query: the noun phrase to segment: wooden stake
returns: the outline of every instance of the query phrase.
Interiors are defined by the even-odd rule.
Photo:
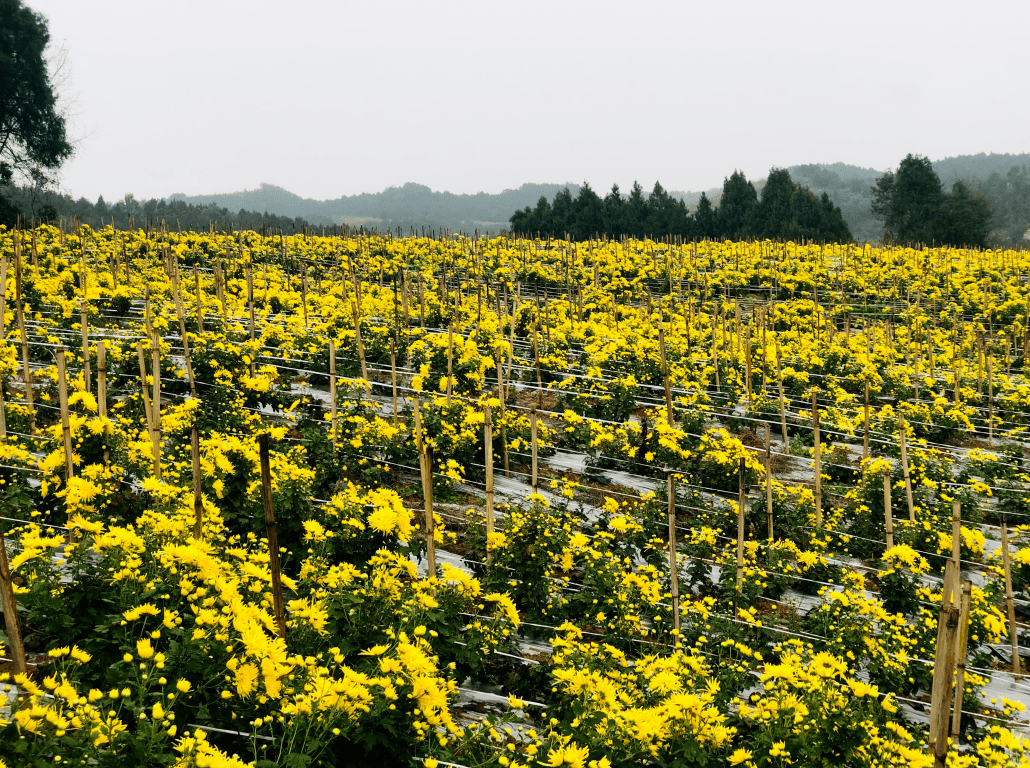
[[[869,384],[867,380],[864,384],[864,418],[863,441],[863,460],[869,458],[870,448],[870,427]]]
[[[887,549],[891,549],[894,545],[893,536],[893,523],[892,506],[891,483],[890,473],[884,470],[883,475],[884,507],[885,520],[886,542]]]
[[[957,569],[961,572],[961,502],[957,499],[953,499],[952,504],[952,555],[951,559],[955,561]]]
[[[903,415],[899,411],[899,423],[900,445],[902,468],[906,491],[906,498],[908,506],[909,518],[911,522],[915,522],[914,504],[914,500],[909,469],[907,452],[906,429]]]
[[[955,603],[957,580],[955,565],[950,559],[946,565],[933,676],[929,733],[930,748],[935,758],[935,768],[945,768],[948,746],[948,731],[954,661],[960,609]]]
[[[675,638],[674,642],[677,648],[680,644],[679,580],[678,575],[676,521],[676,504],[675,479],[673,473],[666,469],[667,485],[668,521],[670,590],[672,603],[673,634]]]
[[[531,408],[530,413],[531,443],[531,484],[533,492],[536,493],[538,489],[538,444],[537,421],[537,412],[536,408]]]
[[[659,341],[661,361],[664,384],[668,424],[671,428],[674,424],[674,420],[670,379],[667,358],[663,327],[664,324],[659,317]]]
[[[813,428],[815,472],[814,496],[816,521],[816,527],[821,527],[822,523],[822,494],[821,471],[821,443],[819,417],[819,410],[817,400],[817,394],[813,390],[812,397],[812,406]]]
[[[1017,676],[1021,674],[1021,660],[1018,649],[1018,639],[1014,599],[1011,574],[1011,561],[1008,542],[1007,520],[1003,516],[1000,522],[1001,536],[1001,546],[1003,563],[1005,595],[1010,643],[1012,654],[1013,671]]]
[[[155,330],[152,345],[152,360],[153,392],[152,403],[154,423],[155,466],[156,478],[161,479],[161,468],[160,464],[162,431],[161,418],[161,338]]]
[[[254,378],[256,369],[254,361],[257,355],[256,342],[256,331],[254,301],[254,289],[252,265],[249,261],[246,266],[246,277],[248,304],[250,347],[250,354],[251,358],[250,367],[250,376]]]
[[[768,538],[771,543],[774,539],[773,506],[773,501],[771,463],[771,424],[766,421],[765,437],[766,459],[766,500],[767,512]]]
[[[196,312],[198,329],[198,333],[203,333],[203,316],[202,297],[200,279],[197,265],[195,263],[192,268],[195,286],[196,304]]]
[[[422,431],[419,399],[416,397],[414,401],[415,433],[423,490],[425,525],[425,532],[427,548],[427,577],[436,578],[436,565],[433,512],[433,483],[431,458],[422,438]]]
[[[283,601],[278,541],[271,486],[268,432],[258,435],[262,488],[262,494],[269,553],[269,558],[273,599],[273,606],[279,637],[285,640],[286,634],[286,624]]]
[[[452,398],[453,357],[453,334],[454,320],[452,319],[448,326],[447,349],[447,366],[446,389],[446,403],[449,408]]]
[[[962,706],[964,695],[964,688],[969,629],[969,617],[971,605],[971,592],[972,582],[968,579],[963,582],[958,629],[958,643],[956,657],[956,679],[953,705],[952,710],[951,733],[954,743],[958,743],[961,731]]]
[[[29,351],[24,316],[24,311],[22,299],[22,272],[20,254],[20,240],[16,238],[15,269],[15,297],[18,329],[21,343],[23,378],[25,389],[26,404],[30,414],[30,433],[36,433],[36,414],[33,402],[34,398],[32,376],[29,360]]]
[[[499,346],[496,350],[496,358],[498,385],[498,396],[500,403],[500,411],[502,420],[501,425],[501,435],[503,450],[502,457],[505,476],[510,478],[509,461],[506,432],[506,403],[502,354]]]
[[[745,458],[740,458],[738,472],[739,482],[739,491],[737,525],[736,560],[736,576],[735,583],[736,589],[735,612],[739,617],[739,600],[743,584],[743,568],[744,546],[745,518],[746,493],[745,488]]]
[[[486,477],[485,482],[485,497],[486,529],[488,538],[494,531],[494,490],[493,467],[493,439],[491,406],[487,405],[484,410],[484,460]],[[488,550],[488,562],[491,557]]]
[[[337,434],[337,403],[336,368],[336,350],[334,340],[329,340],[329,374],[330,396],[332,440],[334,454],[336,450]]]
[[[65,457],[66,485],[74,475],[73,457],[68,400],[66,376],[65,350],[63,346],[58,346],[56,352],[56,360],[58,379],[59,398]]]
[[[194,538],[199,542],[203,537],[203,516],[202,483],[198,427],[194,424],[191,430],[191,441],[193,488],[195,519],[194,530]]]
[[[785,414],[785,400],[782,377],[781,360],[781,353],[778,340],[775,345],[776,353],[776,365],[780,418],[784,453],[790,456],[790,449]]]
[[[390,345],[391,365],[392,400],[393,412],[393,426],[397,430],[399,417],[398,410],[397,379],[396,356],[396,347],[395,340],[391,339]]]

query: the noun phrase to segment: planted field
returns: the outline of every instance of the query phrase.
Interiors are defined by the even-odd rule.
[[[0,563],[7,631],[8,704],[0,747],[6,766],[80,765],[277,766],[381,764],[478,766],[933,765],[990,765],[1030,763],[1023,704],[1030,696],[1013,639],[1028,611],[1030,501],[1027,253],[755,243],[294,236],[43,228],[0,234],[3,315],[0,495],[8,564]]]

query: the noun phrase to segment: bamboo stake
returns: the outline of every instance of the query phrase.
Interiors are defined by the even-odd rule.
[[[494,531],[494,489],[493,466],[493,437],[491,408],[488,404],[484,410],[484,460],[486,477],[485,482],[485,502],[486,528],[488,538]],[[491,556],[488,550],[487,558],[489,562]]]
[[[671,470],[666,470],[667,484],[668,520],[670,591],[671,595],[674,642],[677,648],[680,644],[680,637],[679,585],[676,537],[676,506],[675,479]]]
[[[65,458],[66,484],[71,480],[74,475],[73,457],[68,400],[66,373],[65,350],[63,346],[58,346],[56,352],[56,362],[58,378],[59,399]]]
[[[958,627],[958,644],[956,656],[956,677],[954,699],[952,711],[951,734],[955,743],[959,740],[961,729],[962,707],[964,695],[964,688],[969,629],[969,617],[971,605],[971,594],[972,582],[968,579],[963,582]]]
[[[202,483],[198,427],[194,424],[191,430],[191,444],[195,520],[194,527],[194,538],[199,542],[203,537],[203,516]]]
[[[1011,574],[1011,560],[1009,550],[1007,524],[1007,520],[1003,517],[1001,521],[1001,545],[1004,575],[1005,596],[1012,658],[1013,671],[1017,676],[1021,674],[1021,659],[1018,649],[1018,639],[1014,599]]]
[[[286,624],[283,601],[279,552],[276,523],[274,512],[271,484],[268,433],[258,435],[262,488],[262,495],[268,544],[273,606],[279,638],[286,639]]]
[[[892,503],[890,473],[884,470],[883,475],[884,505],[886,540],[886,545],[888,550],[894,547],[893,534],[893,526]]]
[[[771,466],[771,424],[766,421],[765,438],[766,460],[766,500],[767,512],[768,538],[771,543],[774,539],[773,508],[772,477]]]
[[[910,521],[915,522],[914,501],[908,462],[906,435],[906,430],[904,417],[899,411],[899,423],[900,445],[902,468],[906,491],[906,497]]]
[[[816,392],[812,392],[812,405],[813,427],[815,474],[814,495],[816,523],[816,527],[821,527],[822,523],[822,494],[821,471],[821,443],[819,419],[819,411]]]

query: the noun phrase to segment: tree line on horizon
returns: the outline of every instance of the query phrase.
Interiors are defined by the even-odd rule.
[[[541,196],[535,208],[526,207],[510,217],[511,232],[533,236],[562,237],[569,236],[581,240],[601,235],[612,237],[680,236],[684,239],[765,239],[801,241],[852,242],[853,238],[839,208],[834,206],[826,193],[818,197],[806,187],[794,182],[787,169],[773,168],[760,194],[742,172],[736,171],[725,180],[718,207],[703,193],[693,212],[683,200],[674,198],[657,181],[649,195],[645,195],[639,183],[635,181],[629,195],[624,196],[616,183],[603,199],[585,181],[576,197],[566,188],[555,195],[553,203]]]

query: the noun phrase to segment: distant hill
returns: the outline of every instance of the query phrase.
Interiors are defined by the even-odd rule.
[[[231,210],[245,209],[304,219],[315,225],[343,224],[382,229],[449,229],[453,231],[499,231],[508,227],[511,214],[526,207],[534,207],[541,195],[552,201],[556,193],[567,186],[574,197],[580,193],[579,184],[527,184],[498,193],[459,194],[434,191],[425,185],[409,183],[374,193],[365,193],[328,200],[306,199],[280,187],[264,183],[256,189],[230,193],[188,196],[176,193],[170,199],[203,206],[213,205]],[[937,159],[933,164],[946,189],[961,178],[990,199],[996,211],[994,227],[999,239],[1019,240],[1021,232],[1030,226],[1030,205],[1025,188],[1030,182],[1030,154],[980,154]],[[791,177],[820,196],[824,191],[839,208],[856,240],[876,241],[882,233],[882,226],[871,213],[872,187],[884,171],[837,162],[788,166]],[[702,191],[668,191],[671,197],[683,200],[689,209],[695,209]],[[721,188],[704,190],[714,204],[718,204]],[[765,178],[752,180],[759,192],[764,185]],[[601,197],[609,190],[596,189]]]
[[[981,153],[976,155],[969,155],[947,158],[933,162],[934,168],[947,188],[956,180],[985,180],[995,173],[1004,176],[1014,167],[1030,167],[1030,153],[1016,154]]]
[[[383,229],[444,228],[456,231],[499,231],[508,227],[508,220],[517,209],[535,205],[542,195],[550,199],[559,191],[568,186],[573,195],[578,195],[580,187],[574,184],[524,184],[517,189],[497,193],[457,194],[449,192],[436,192],[421,184],[407,183],[400,187],[390,187],[378,193],[365,193],[322,201],[300,197],[280,187],[263,183],[257,189],[232,193],[190,196],[175,194],[170,198],[194,204],[214,204],[231,209],[244,207],[251,210],[280,212],[285,215],[302,217],[317,225],[345,224]]]

